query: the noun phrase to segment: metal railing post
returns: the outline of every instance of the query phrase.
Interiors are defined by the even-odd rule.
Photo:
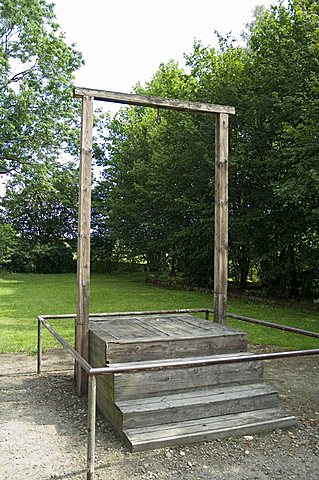
[[[37,373],[40,374],[41,374],[42,359],[42,323],[39,317],[38,316],[37,335]]]
[[[75,315],[44,315],[38,317],[38,373],[41,372],[42,351],[41,338],[41,334],[42,324],[51,333],[76,361],[80,364],[82,369],[88,374],[88,415],[87,422],[88,426],[87,437],[87,480],[94,480],[96,420],[96,377],[99,375],[105,375],[123,373],[133,373],[139,371],[149,371],[210,365],[216,365],[268,360],[310,355],[319,355],[319,348],[315,349],[286,351],[257,354],[248,354],[244,356],[239,355],[227,356],[218,355],[206,356],[191,360],[183,359],[182,360],[174,359],[170,361],[147,362],[140,364],[133,364],[118,366],[92,367],[85,358],[84,358],[48,323],[47,319],[74,319]],[[282,330],[297,334],[305,335],[317,338],[319,337],[319,332],[312,332],[269,322],[262,321],[246,317],[228,313],[228,317],[262,325],[271,328],[278,328]],[[205,312],[206,319],[208,314],[214,311],[209,308],[204,309],[188,309],[176,311],[166,311],[166,313],[197,312]],[[91,315],[98,317],[109,317],[121,315],[121,313],[107,313]],[[132,315],[132,312],[125,312],[122,316]],[[142,312],[141,314],[154,314],[155,312]],[[163,313],[163,310],[156,313]],[[138,311],[133,314],[140,314]]]
[[[95,444],[95,438],[96,416],[96,375],[90,375],[88,385],[88,422],[87,445],[87,480],[94,480]]]

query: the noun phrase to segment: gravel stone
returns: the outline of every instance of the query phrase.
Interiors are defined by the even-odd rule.
[[[279,391],[282,406],[298,417],[298,425],[288,430],[279,429],[271,432],[238,438],[221,439],[210,442],[131,454],[125,449],[116,433],[98,412],[96,432],[96,480],[130,480],[134,479],[185,480],[318,480],[319,462],[319,405],[318,358],[314,356],[269,361],[265,362],[265,381]],[[36,358],[21,353],[0,355],[1,378],[0,383],[0,480],[9,480],[86,479],[86,434],[87,400],[76,396],[72,365],[64,350],[53,349],[44,356],[43,373],[40,377],[36,373]],[[265,351],[265,347],[257,347],[256,351]]]

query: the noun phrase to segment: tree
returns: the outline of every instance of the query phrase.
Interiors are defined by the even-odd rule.
[[[76,114],[78,107],[72,99],[72,85],[73,73],[82,63],[81,55],[65,43],[65,38],[55,20],[53,4],[47,4],[45,0],[3,0],[0,7],[0,168],[8,172],[24,171],[31,165],[45,160],[58,158],[62,148],[70,152],[75,133],[72,128],[75,124]]]
[[[313,288],[318,277],[318,238],[318,203],[319,183],[318,156],[316,120],[318,116],[318,83],[319,7],[316,1],[291,0],[286,7],[280,3],[268,10],[260,10],[251,28],[248,44],[248,50],[245,80],[246,86],[244,104],[244,110],[246,115],[245,128],[245,135],[249,144],[254,147],[258,166],[258,173],[263,179],[263,187],[258,191],[268,193],[262,197],[263,203],[263,239],[258,244],[258,255],[262,269],[261,274],[271,290],[279,290],[283,294],[297,295],[303,287],[305,276],[312,277]],[[309,263],[311,256],[314,261]]]
[[[229,250],[233,275],[244,288],[251,266],[259,271],[260,280],[268,293],[293,296],[318,289],[319,251],[318,215],[319,207],[318,135],[316,125],[318,114],[318,86],[319,5],[315,0],[289,0],[286,6],[281,2],[269,9],[259,8],[246,36],[246,46],[241,47],[229,36],[219,39],[219,49],[213,49],[196,42],[193,51],[187,57],[188,75],[173,62],[159,67],[150,83],[136,86],[136,93],[234,105],[237,113],[231,124],[230,190],[230,235]],[[132,108],[121,113],[109,125],[109,134],[106,140],[109,158],[101,163],[104,167],[102,187],[106,185],[109,196],[106,208],[113,233],[128,253],[145,257],[151,268],[158,269],[171,264],[171,271],[183,273],[190,282],[209,284],[211,280],[211,267],[213,208],[213,123],[208,117],[178,114],[174,112],[161,112],[161,123],[156,122],[156,112],[139,108]]]
[[[75,211],[77,192],[76,167],[66,160],[74,152],[78,142],[78,104],[73,100],[72,83],[74,71],[82,64],[81,54],[65,43],[65,37],[55,20],[54,5],[42,0],[4,0],[0,7],[0,170],[9,174],[6,194],[2,202],[2,220],[7,230],[11,224],[17,235],[10,261],[6,263],[6,268],[29,271],[56,272],[74,268]]]
[[[244,287],[250,266],[258,266],[262,280],[268,290],[286,295],[296,295],[302,290],[305,278],[312,278],[313,288],[316,283],[318,264],[310,266],[309,258],[317,259],[318,241],[318,154],[315,123],[318,115],[318,6],[317,2],[290,1],[286,7],[281,3],[269,9],[257,9],[255,19],[246,38],[248,46],[239,49],[231,38],[220,39],[220,50],[216,51],[197,43],[192,54],[188,56],[188,63],[198,82],[197,91],[198,98],[236,106],[236,118],[232,119],[230,169],[230,257],[232,261],[233,272]]]
[[[171,274],[181,271],[191,280],[190,272],[197,274],[197,282],[207,282],[211,260],[211,221],[208,228],[202,218],[207,214],[211,220],[213,209],[212,199],[205,204],[205,199],[212,194],[212,189],[206,184],[211,183],[213,172],[212,162],[213,152],[213,123],[204,117],[173,112],[160,112],[160,122],[157,112],[151,109],[131,108],[120,113],[108,127],[109,134],[106,140],[109,152],[100,188],[105,188],[110,192],[109,207],[110,222],[115,233],[127,255],[140,256],[146,260],[150,270],[155,271],[163,269],[170,265]],[[193,78],[189,76],[173,62],[166,65],[162,65],[151,81],[144,88],[140,85],[135,88],[138,94],[185,98],[195,95]],[[199,131],[203,122],[210,123],[209,143]]]
[[[3,210],[2,217],[7,226],[11,225],[18,234],[14,252],[11,256],[11,263],[6,267],[16,271],[35,271],[41,273],[58,273],[68,271],[74,271],[75,267],[74,255],[76,250],[76,237],[77,233],[76,218],[77,190],[77,171],[72,164],[49,166],[42,164],[28,168],[28,173],[16,175],[9,181],[5,196],[2,202]]]
[[[10,264],[11,258],[14,254],[17,242],[17,235],[13,228],[9,225],[0,222],[0,270],[5,269],[8,264]]]

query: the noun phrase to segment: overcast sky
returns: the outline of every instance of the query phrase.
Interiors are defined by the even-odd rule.
[[[215,45],[214,30],[224,34],[231,32],[237,39],[247,23],[251,21],[252,13],[256,5],[272,5],[276,0],[163,0],[159,1],[143,0],[53,0],[58,22],[66,34],[68,43],[76,43],[78,49],[83,54],[86,64],[76,75],[76,82],[78,86],[125,92],[130,92],[135,83],[149,81],[161,62],[165,63],[172,59],[179,61],[183,66],[183,54],[191,52],[194,38],[199,39],[206,45]]]

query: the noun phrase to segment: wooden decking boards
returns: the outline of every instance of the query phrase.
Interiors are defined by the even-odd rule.
[[[248,361],[243,363],[199,366],[156,371],[141,371],[133,373],[104,375],[97,378],[97,403],[100,410],[118,431],[124,441],[132,451],[207,440],[228,435],[259,431],[291,425],[296,419],[279,409],[277,391],[263,384],[263,365],[259,362]],[[90,318],[90,362],[95,367],[105,366],[138,365],[144,362],[169,361],[173,359],[198,359],[222,356],[247,355],[246,333],[187,314],[171,315],[140,315]]]
[[[181,422],[186,420],[199,419],[249,411],[259,408],[271,408],[274,404],[274,396],[276,396],[276,391],[267,386],[258,384],[251,386],[234,386],[231,388],[218,388],[202,391],[195,390],[190,392],[178,394],[116,402],[116,404],[122,413],[123,423],[123,428],[135,428],[145,426],[166,424],[174,419],[174,422]]]
[[[296,418],[277,408],[259,410],[202,419],[161,425],[161,428],[147,427],[137,428],[124,431],[123,439],[131,451],[142,451],[152,449],[207,441],[232,436],[237,436],[257,433],[279,428],[288,428],[296,423]]]
[[[112,363],[179,358],[202,355],[211,355],[246,351],[247,347],[246,333],[230,329],[225,326],[185,314],[177,315],[163,315],[112,317],[108,319],[96,317],[91,321],[91,342],[95,342],[99,351],[105,346],[105,364]]]

